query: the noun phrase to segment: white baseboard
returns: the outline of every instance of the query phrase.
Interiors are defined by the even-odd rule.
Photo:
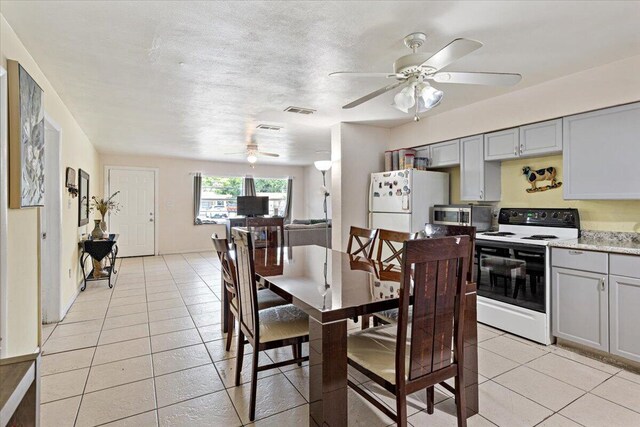
[[[70,299],[62,310],[60,318],[60,321],[62,321],[75,301],[80,292],[81,286],[82,288],[82,283],[79,283],[77,287],[75,293]]]

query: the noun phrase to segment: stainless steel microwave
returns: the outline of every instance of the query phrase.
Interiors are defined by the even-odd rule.
[[[432,219],[433,224],[474,226],[479,231],[485,231],[491,229],[492,219],[492,206],[482,205],[434,205]]]

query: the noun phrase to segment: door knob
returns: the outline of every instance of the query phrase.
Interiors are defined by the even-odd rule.
[[[154,222],[153,218],[151,218],[150,217],[149,222]]]

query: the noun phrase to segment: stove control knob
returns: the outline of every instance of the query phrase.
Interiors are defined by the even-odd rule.
[[[515,211],[512,211],[511,214],[512,217],[517,217],[518,215],[519,214]]]
[[[572,215],[571,215],[567,213],[565,213],[564,216],[564,222],[571,222],[572,220]]]
[[[541,212],[540,214],[540,218],[545,219],[547,217],[547,213],[545,212]]]
[[[559,215],[558,212],[553,212],[552,217],[554,219],[558,219]]]

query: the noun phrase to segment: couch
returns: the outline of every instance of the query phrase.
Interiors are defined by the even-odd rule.
[[[284,232],[285,244],[287,246],[318,245],[324,247],[328,239],[328,247],[331,248],[331,222],[325,224],[324,220],[294,220],[291,224],[286,224]]]

